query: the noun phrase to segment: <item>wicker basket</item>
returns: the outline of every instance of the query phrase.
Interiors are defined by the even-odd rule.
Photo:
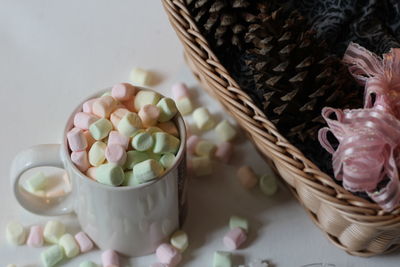
[[[334,182],[331,177],[320,171],[316,165],[308,159],[295,147],[285,139],[246,93],[241,90],[238,85],[219,61],[198,29],[187,8],[184,0],[163,0],[163,4],[171,23],[183,45],[186,61],[196,77],[207,91],[220,101],[247,133],[249,137],[267,161],[273,165],[285,181],[295,197],[299,200],[314,222],[327,236],[338,247],[353,255],[366,257],[390,252],[397,249],[400,245],[400,207],[390,213],[386,213],[375,204],[371,203],[348,192]]]

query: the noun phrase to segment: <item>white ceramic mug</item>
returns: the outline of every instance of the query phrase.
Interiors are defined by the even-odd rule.
[[[186,137],[186,132],[183,119],[179,113],[175,116],[174,121],[178,128],[181,140],[175,163],[162,177],[151,182],[135,187],[114,187],[102,184],[94,181],[78,170],[71,160],[66,137],[67,132],[73,127],[73,118],[75,113],[81,110],[82,104],[77,107],[69,118],[64,130],[62,144],[40,145],[32,147],[19,153],[14,160],[11,169],[11,183],[16,198],[20,205],[31,212],[42,215],[60,215],[75,212],[82,228],[101,249],[111,249],[128,256],[140,256],[153,253],[159,244],[166,240],[179,226],[180,220],[186,215],[186,155],[185,151]],[[67,171],[72,187],[71,193],[55,202],[34,201],[31,194],[27,193],[22,187],[19,182],[22,174],[29,169],[42,166],[50,166],[63,168]],[[99,97],[107,89],[89,98]]]

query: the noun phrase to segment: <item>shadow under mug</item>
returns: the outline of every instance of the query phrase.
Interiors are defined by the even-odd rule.
[[[175,164],[159,178],[150,182],[134,187],[114,187],[102,184],[94,181],[78,170],[71,160],[66,137],[67,132],[73,127],[74,113],[81,111],[82,103],[74,111],[70,116],[63,132],[63,139],[62,144],[56,144],[38,145],[27,149],[21,152],[15,157],[11,169],[11,181],[13,192],[19,204],[27,210],[36,214],[50,216],[67,214],[75,212],[82,228],[101,250],[112,249],[126,256],[143,256],[154,252],[159,244],[167,240],[172,233],[179,228],[180,223],[186,215],[186,193],[187,189],[186,172],[186,129],[182,116],[178,113],[173,120],[177,126],[180,136],[180,146],[176,156]],[[45,201],[35,201],[31,194],[22,188],[20,181],[22,174],[30,169],[44,166],[49,166],[63,168],[67,171],[72,187],[71,193],[64,197],[49,203]],[[83,103],[87,100],[99,96],[106,91],[110,91],[111,87],[86,99]],[[142,90],[150,89],[138,87]]]

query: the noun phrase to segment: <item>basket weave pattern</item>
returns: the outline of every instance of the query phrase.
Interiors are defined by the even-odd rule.
[[[350,193],[337,184],[326,174],[320,171],[316,165],[305,157],[301,152],[284,138],[245,92],[243,92],[219,61],[198,29],[187,8],[184,0],[162,0],[170,21],[184,47],[184,54],[189,67],[205,89],[219,101],[231,114],[246,132],[249,138],[268,162],[272,164],[280,175],[285,181],[295,197],[299,200],[314,222],[327,236],[334,244],[350,254],[365,257],[390,252],[400,247],[400,212],[399,208],[390,213],[385,213],[378,206]]]

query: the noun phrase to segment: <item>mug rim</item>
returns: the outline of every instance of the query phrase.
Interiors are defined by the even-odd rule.
[[[176,114],[172,120],[173,120],[178,129],[180,136],[179,135],[180,143],[179,148],[176,154],[176,159],[174,164],[169,168],[159,177],[148,182],[141,184],[137,186],[114,186],[106,185],[96,181],[89,177],[84,173],[79,170],[72,161],[69,150],[67,139],[67,132],[74,127],[73,124],[74,117],[77,112],[82,112],[82,105],[87,101],[94,98],[102,96],[105,93],[111,91],[112,87],[108,87],[108,88],[100,90],[85,98],[73,111],[69,116],[66,123],[64,127],[63,136],[62,148],[63,156],[64,163],[66,168],[72,168],[74,172],[79,173],[79,178],[86,182],[92,183],[93,185],[104,189],[121,191],[132,190],[136,190],[144,188],[153,185],[153,184],[161,181],[165,177],[174,169],[178,166],[185,156],[186,136],[186,128],[184,120],[182,116],[178,110]],[[165,96],[157,91],[146,87],[133,85],[135,87],[141,90],[153,91],[159,94],[163,97]]]

